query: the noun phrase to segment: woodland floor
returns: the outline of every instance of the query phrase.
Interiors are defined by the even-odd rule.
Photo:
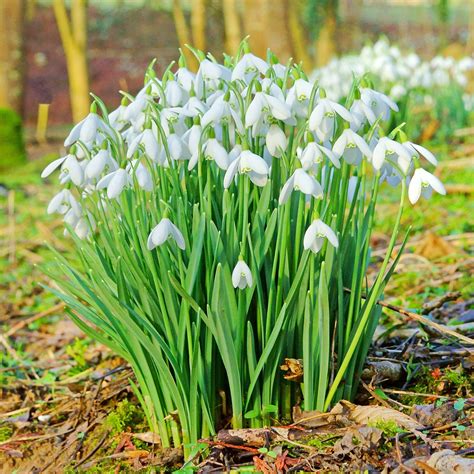
[[[473,220],[474,144],[460,139],[448,149],[438,149],[441,162],[439,173],[450,193],[444,198],[436,196],[408,211],[404,222],[413,226],[410,242],[384,300],[395,307],[385,308],[355,405],[341,404],[326,416],[295,412],[293,425],[238,433],[220,432],[215,440],[205,440],[196,447],[196,460],[201,472],[220,472],[233,469],[268,473],[305,471],[350,472],[367,469],[371,472],[474,472],[474,393],[473,378],[474,356],[474,290],[472,276],[474,268],[474,224]],[[126,363],[104,347],[85,337],[65,316],[63,306],[42,286],[51,284],[42,273],[41,266],[48,257],[47,242],[61,251],[67,251],[68,243],[62,236],[61,221],[44,213],[54,189],[53,185],[42,183],[39,177],[40,170],[51,157],[42,157],[7,175],[0,176],[0,203],[4,211],[0,216],[0,473],[144,472],[171,471],[183,465],[180,450],[162,450],[156,437],[149,431],[129,385],[132,374]],[[382,255],[396,202],[388,190],[378,215],[378,232],[373,241],[375,257]],[[378,412],[383,414],[384,422],[372,422]],[[298,371],[296,366],[289,360],[289,371]]]

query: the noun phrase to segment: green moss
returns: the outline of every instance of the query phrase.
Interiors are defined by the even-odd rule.
[[[144,416],[142,410],[136,405],[127,400],[123,400],[117,404],[117,408],[106,417],[106,424],[110,430],[112,435],[117,435],[124,431],[125,428],[130,427],[135,427],[144,422]]]
[[[0,169],[4,170],[13,166],[21,164],[26,161],[26,156],[23,138],[23,132],[21,119],[17,113],[11,110],[0,108]]]
[[[6,441],[12,437],[13,431],[11,427],[7,426],[2,426],[4,427],[0,427],[0,442],[2,442]]]
[[[381,430],[386,438],[390,438],[394,437],[398,433],[402,433],[405,431],[400,428],[394,420],[378,420],[373,423],[369,423],[368,426],[372,426]]]

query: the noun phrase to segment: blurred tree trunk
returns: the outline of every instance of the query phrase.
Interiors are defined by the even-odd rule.
[[[306,36],[305,31],[301,17],[301,12],[305,4],[305,0],[296,0],[288,10],[288,18],[291,40],[294,54],[296,62],[303,62],[305,69],[309,71],[311,67],[312,63],[310,56],[308,53],[308,42]]]
[[[270,48],[278,57],[281,62],[285,63],[292,55],[290,35],[287,18],[288,14],[288,0],[244,0],[244,34],[250,35],[250,43],[253,53],[262,57],[266,57],[267,48]]]
[[[193,46],[205,52],[206,46],[206,9],[205,0],[192,0],[191,19],[191,25],[193,41]]]
[[[74,122],[78,122],[88,114],[90,105],[89,90],[89,80],[87,58],[86,54],[87,48],[87,0],[72,0],[71,5],[71,18],[68,17],[64,0],[53,0],[53,6],[58,28],[65,53],[68,73],[72,114]]]
[[[12,165],[16,165],[26,160],[23,138],[21,117],[23,105],[23,78],[24,74],[23,36],[25,13],[25,4],[23,0],[0,0],[0,169],[4,169]]]
[[[0,107],[11,109],[21,115],[23,102],[23,66],[24,62],[23,51],[23,36],[25,12],[25,2],[22,0],[0,0]]]
[[[236,54],[240,44],[240,41],[243,39],[241,35],[239,12],[238,12],[236,0],[223,0],[223,11],[225,30],[225,49],[228,54]]]
[[[173,17],[176,31],[179,43],[187,62],[187,67],[191,70],[196,70],[196,61],[193,54],[185,45],[191,45],[192,43],[189,29],[186,20],[182,7],[180,0],[173,0],[172,9]]]
[[[326,0],[322,9],[323,17],[321,20],[321,27],[318,33],[315,44],[316,60],[316,66],[319,67],[326,65],[336,53],[337,16],[338,0]]]

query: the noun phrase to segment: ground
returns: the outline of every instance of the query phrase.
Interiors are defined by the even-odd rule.
[[[381,470],[386,464],[392,472],[448,472],[452,468],[461,469],[474,448],[473,376],[474,290],[472,282],[474,234],[472,193],[474,144],[467,139],[469,133],[461,133],[449,146],[435,146],[441,161],[439,173],[449,192],[447,197],[436,196],[408,210],[404,222],[412,227],[410,241],[386,295],[383,319],[372,348],[356,405],[340,405],[316,427],[311,421],[311,414],[294,414],[294,425],[249,433],[221,432],[215,441],[206,440],[196,447],[196,458],[203,472],[219,472],[228,467],[259,471],[328,469],[346,472],[356,469]],[[52,284],[41,271],[48,258],[48,245],[67,253],[70,243],[62,235],[62,224],[56,217],[46,215],[46,206],[54,191],[54,185],[40,181],[39,173],[52,156],[43,156],[0,176],[0,203],[5,212],[0,215],[0,347],[0,473],[55,472],[114,472],[171,470],[181,464],[180,450],[161,450],[159,440],[147,428],[129,383],[133,376],[126,363],[104,347],[88,339],[68,320],[63,306],[47,289]],[[396,203],[390,188],[384,188],[385,197],[378,213],[378,232],[373,242],[375,259],[384,251]],[[412,424],[400,425],[401,412],[411,416]],[[384,422],[374,421],[374,409],[383,410]],[[422,323],[414,319],[423,314],[429,320]],[[35,149],[29,154],[36,157],[45,151]]]

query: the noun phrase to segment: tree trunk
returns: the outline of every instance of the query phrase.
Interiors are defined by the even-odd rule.
[[[87,58],[86,54],[87,48],[87,0],[72,0],[71,9],[71,21],[68,17],[65,5],[64,0],[54,0],[53,6],[60,35],[65,53],[68,73],[72,114],[74,122],[78,122],[88,114],[90,105],[89,88],[89,80]]]
[[[265,58],[268,47],[276,54],[281,62],[285,63],[291,57],[291,44],[287,18],[287,0],[245,0],[244,3],[245,10],[244,21],[245,34],[250,35],[250,43],[252,50],[255,54]]]
[[[22,123],[21,119],[23,104],[23,74],[24,70],[23,43],[23,33],[25,13],[25,4],[23,0],[0,0],[0,171],[12,166],[20,164],[26,160],[23,137]]]
[[[206,11],[205,0],[192,0],[191,21],[191,25],[193,41],[193,46],[205,52],[206,46]]]
[[[189,29],[184,14],[180,0],[173,0],[172,9],[174,23],[179,44],[182,51],[186,59],[187,67],[191,70],[196,70],[196,61],[192,53],[185,45],[191,45],[191,41]]]
[[[325,66],[336,53],[336,44],[335,40],[336,36],[337,20],[337,0],[328,0],[324,12],[324,17],[322,20],[322,25],[316,40],[316,65],[319,67]]]
[[[240,20],[236,0],[223,0],[223,11],[225,30],[225,48],[227,53],[232,55],[236,54],[240,44],[240,42],[243,38],[241,37]]]
[[[2,0],[0,3],[0,107],[13,110],[18,114],[22,116],[23,94],[23,66],[24,62],[23,53],[23,36],[25,8],[25,4],[23,0]]]
[[[305,34],[305,30],[302,23],[300,14],[304,3],[300,0],[293,4],[288,10],[288,17],[289,27],[295,62],[302,62],[305,68],[305,70],[310,71],[312,67],[312,63],[311,58],[308,52],[308,41]]]

